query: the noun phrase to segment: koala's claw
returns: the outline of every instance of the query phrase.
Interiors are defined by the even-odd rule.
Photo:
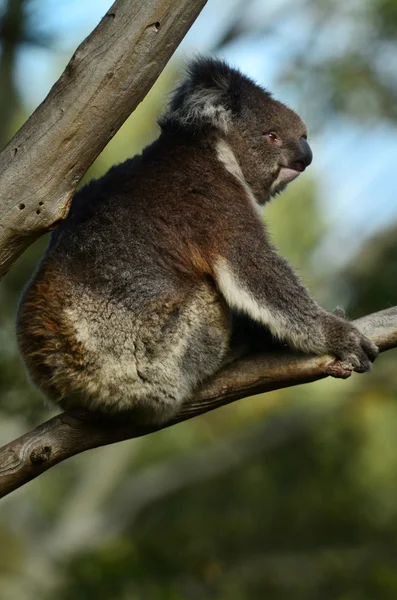
[[[346,348],[336,355],[339,360],[347,368],[359,373],[363,373],[369,371],[378,353],[378,348],[369,340],[363,336],[359,337],[355,335],[354,346],[351,340],[348,344]]]
[[[351,355],[346,357],[343,362],[346,366],[348,368],[353,371],[360,373],[366,372],[370,370],[372,365],[368,358],[363,353],[359,356],[355,355]]]
[[[332,318],[327,320],[326,328],[328,343],[328,351],[336,357],[337,361],[335,365],[336,372],[341,373],[335,375],[342,377],[344,372],[354,371],[360,373],[368,372],[371,368],[371,364],[376,358],[379,351],[376,345],[372,341],[367,338],[353,325],[337,316],[332,315]]]

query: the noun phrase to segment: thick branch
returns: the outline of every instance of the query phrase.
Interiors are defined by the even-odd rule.
[[[79,47],[60,78],[45,99],[0,155],[0,278],[29,244],[66,217],[71,199],[77,184],[93,161],[146,94],[205,4],[207,0],[117,0],[97,27]]]
[[[132,422],[101,417],[81,411],[72,411],[61,414],[40,425],[35,429],[0,449],[0,497],[11,492],[56,464],[72,456],[89,449],[131,438],[138,437],[175,424],[245,397],[285,387],[311,382],[330,375],[344,377],[347,373],[340,369],[330,357],[313,357],[295,354],[286,351],[249,357],[236,362],[221,371],[199,391],[191,402],[182,408],[181,412],[170,422],[160,427],[148,429],[137,428]],[[397,307],[367,316],[356,321],[356,325],[384,351],[397,346]]]

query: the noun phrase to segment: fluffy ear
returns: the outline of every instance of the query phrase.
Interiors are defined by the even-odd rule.
[[[174,92],[167,112],[159,123],[163,129],[168,125],[176,127],[187,127],[196,128],[206,124],[226,132],[234,116],[240,112],[243,84],[252,83],[238,71],[230,67],[224,62],[219,60],[198,58],[188,66],[186,77]]]

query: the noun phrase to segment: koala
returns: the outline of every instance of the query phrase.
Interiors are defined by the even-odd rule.
[[[53,232],[45,256],[23,294],[18,311],[17,332],[20,351],[31,379],[47,398],[66,409],[77,407],[107,413],[129,412],[138,424],[161,424],[172,418],[200,385],[235,356],[236,338],[242,349],[250,344],[243,331],[266,337],[266,333],[305,353],[330,354],[356,372],[368,371],[378,351],[375,345],[346,320],[321,308],[269,241],[260,209],[311,165],[312,157],[305,125],[297,114],[243,74],[222,61],[200,58],[192,62],[184,79],[174,91],[167,111],[159,120],[161,134],[142,154],[110,169],[102,178],[91,182],[75,194],[66,220]]]

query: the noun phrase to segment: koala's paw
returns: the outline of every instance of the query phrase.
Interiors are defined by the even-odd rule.
[[[327,352],[335,357],[340,363],[343,370],[362,373],[370,370],[371,364],[376,358],[379,351],[376,345],[366,337],[353,325],[347,321],[333,314],[329,314],[324,320]]]

